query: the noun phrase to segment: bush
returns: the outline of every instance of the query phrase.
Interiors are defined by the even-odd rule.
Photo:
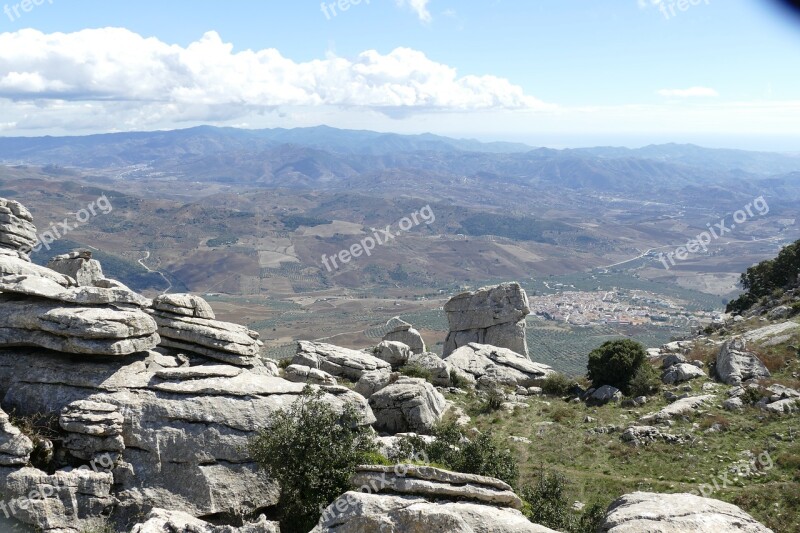
[[[358,416],[353,408],[349,408],[343,413],[338,413],[322,399],[322,394],[307,387],[299,399],[287,410],[276,413],[271,427],[260,430],[248,443],[248,451],[253,458],[268,475],[280,484],[281,490],[277,511],[283,532],[307,532],[315,526],[320,516],[320,511],[349,489],[349,479],[354,474],[356,465],[373,462],[377,451],[374,441],[368,429],[358,426]]]
[[[531,522],[553,529],[570,533],[584,533],[597,531],[605,518],[606,506],[599,502],[587,507],[583,512],[574,511],[566,493],[568,481],[562,474],[555,472],[549,473],[541,471],[535,485],[525,485],[520,491],[520,495],[525,503],[523,511],[526,516]]]
[[[458,472],[495,477],[515,486],[519,475],[517,463],[508,449],[503,449],[490,433],[481,434],[471,440],[467,440],[461,427],[452,422],[440,424],[434,433],[435,440],[429,444],[419,437],[402,437],[397,447],[400,451],[390,459],[401,462],[422,454],[427,457],[430,464]]]
[[[548,395],[561,397],[569,395],[571,390],[575,387],[576,383],[563,374],[559,373],[553,373],[546,377],[541,386],[543,393]]]
[[[634,397],[643,396],[649,396],[657,393],[661,390],[662,383],[659,371],[651,364],[645,363],[638,368],[635,373],[629,384],[630,395]]]
[[[471,385],[470,381],[455,370],[451,369],[449,373],[450,380],[451,386],[456,388],[463,389],[468,389]]]
[[[505,395],[502,389],[496,388],[492,388],[488,390],[486,400],[484,404],[484,412],[496,411],[501,409],[502,405],[505,401]]]
[[[762,399],[765,395],[761,389],[757,387],[745,387],[744,393],[740,397],[744,405],[753,405]]]
[[[616,387],[626,394],[630,394],[630,383],[640,366],[648,362],[646,348],[641,344],[629,339],[608,341],[604,343],[589,354],[588,369],[588,376],[594,387],[609,385]]]
[[[420,378],[424,379],[429,382],[431,382],[433,378],[432,371],[428,369],[417,364],[410,364],[406,365],[399,369],[399,373],[405,376],[415,378]]]

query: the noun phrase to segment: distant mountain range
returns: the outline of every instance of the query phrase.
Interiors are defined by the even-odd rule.
[[[126,174],[131,179],[154,172],[167,174],[173,178],[263,187],[328,188],[363,186],[386,177],[387,173],[413,175],[430,182],[467,179],[492,183],[513,183],[519,185],[544,185],[609,192],[644,193],[698,187],[737,185],[769,179],[770,187],[796,188],[796,177],[800,169],[800,155],[706,148],[679,144],[653,145],[636,149],[605,147],[557,150],[512,143],[488,143],[430,135],[406,135],[337,129],[324,126],[310,128],[247,130],[206,126],[174,131],[105,134],[79,137],[0,138],[0,160],[10,164],[52,165],[90,169],[145,167]]]

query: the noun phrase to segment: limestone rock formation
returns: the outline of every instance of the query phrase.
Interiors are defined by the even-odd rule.
[[[198,296],[186,295],[162,295],[154,299],[152,314],[158,326],[158,332],[161,337],[161,346],[177,350],[190,352],[215,360],[239,366],[253,366],[258,364],[263,344],[259,339],[259,334],[240,325],[215,320],[210,305]]]
[[[36,231],[31,214],[23,205],[16,201],[0,198],[0,248],[11,250],[16,252],[20,252],[22,256],[27,257],[32,249],[38,241]]]
[[[409,323],[404,321],[398,317],[394,317],[387,322],[387,326],[391,330],[385,334],[382,340],[399,342],[409,346],[412,353],[419,354],[426,351],[426,345],[420,333]]]
[[[678,416],[690,415],[707,402],[714,400],[716,397],[713,395],[702,395],[700,396],[690,396],[685,398],[679,399],[655,413],[652,413],[641,418],[641,421],[648,424],[655,422],[659,422],[671,419]]]
[[[449,332],[446,339],[443,354],[445,358],[460,347],[473,343],[485,344],[508,349],[525,356],[529,356],[526,338],[525,318],[530,312],[527,295],[518,283],[506,283],[495,287],[482,288],[474,292],[465,292],[450,299],[444,307],[449,323]]]
[[[284,378],[292,382],[301,383],[308,383],[320,385],[338,385],[336,378],[321,370],[300,365],[289,365],[285,370]]]
[[[12,425],[8,416],[1,408],[0,411],[0,467],[7,466],[22,466],[27,465],[30,459],[30,455],[34,449],[32,441],[26,436],[21,433],[19,429]]]
[[[673,384],[680,383],[694,379],[706,377],[705,371],[689,363],[679,363],[669,367],[662,376],[663,383],[668,384]]]
[[[374,370],[376,371],[365,372],[357,382],[354,390],[365,398],[368,399],[375,393],[390,384],[393,380],[395,381],[399,378],[399,374],[395,373],[390,373],[383,370]]]
[[[699,533],[773,533],[735,505],[712,499],[688,494],[669,494],[636,492],[621,497],[610,505],[606,518],[599,531],[603,533],[635,533],[647,531],[656,531],[664,533],[682,533],[686,532]]]
[[[746,346],[747,341],[743,338],[739,337],[726,342],[722,347],[717,357],[716,364],[716,371],[720,379],[724,382],[730,385],[738,385],[744,381],[752,379],[760,379],[770,377],[770,372],[754,353],[747,351]]]
[[[447,387],[451,386],[451,376],[450,378],[451,366],[447,361],[440,358],[437,354],[429,352],[424,352],[417,354],[412,353],[407,364],[418,366],[431,372],[431,378],[433,385],[441,387]]]
[[[48,263],[47,267],[55,271],[70,277],[76,280],[79,286],[94,286],[99,282],[105,279],[100,263],[96,260],[92,259],[92,255],[91,251],[79,251],[54,257]]]
[[[277,522],[269,522],[262,514],[256,522],[239,527],[225,526],[215,526],[182,511],[169,511],[162,509],[153,509],[147,517],[146,522],[134,526],[130,533],[163,533],[167,532],[184,533],[280,533],[280,528]]]
[[[553,530],[530,523],[519,510],[521,502],[508,485],[494,478],[450,472],[435,468],[410,465],[398,465],[394,467],[367,466],[359,468],[351,483],[355,490],[344,494],[324,511],[318,524],[312,533],[359,533],[369,531],[444,531],[450,533],[471,533],[481,531],[496,533],[554,533]]]
[[[334,376],[346,378],[353,382],[357,382],[365,372],[380,370],[388,372],[392,369],[390,364],[370,354],[360,351],[343,348],[329,344],[306,341],[299,341],[297,352],[291,363],[323,370]]]
[[[610,402],[619,402],[623,396],[622,392],[618,389],[609,385],[604,385],[592,391],[591,389],[591,394],[588,393],[587,404],[592,405],[604,405]]]
[[[67,434],[62,445],[74,458],[91,461],[101,454],[113,454],[117,456],[123,452],[125,448],[122,432],[123,416],[119,411],[116,405],[84,400],[79,400],[69,404],[63,408],[59,418],[59,425]]]
[[[537,385],[550,374],[554,372],[551,367],[543,364],[532,362],[529,358],[509,349],[475,343],[470,343],[454,351],[445,360],[454,370],[470,381],[480,384],[496,384],[514,386],[520,385],[526,387]]]
[[[392,369],[396,370],[408,363],[409,358],[412,353],[408,345],[395,341],[383,341],[374,348],[374,355],[378,358],[390,364]]]
[[[423,379],[403,377],[373,394],[368,400],[377,421],[375,425],[376,430],[392,434],[410,431],[429,435],[441,419],[447,407],[446,400],[432,385]]]

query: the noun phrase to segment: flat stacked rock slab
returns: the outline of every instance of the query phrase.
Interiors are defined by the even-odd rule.
[[[3,198],[0,198],[0,247],[20,252],[24,255],[27,256],[38,241],[36,231],[31,214],[23,205],[16,201]]]
[[[736,506],[720,501],[689,494],[668,494],[637,492],[621,497],[610,505],[606,518],[599,531],[603,533],[637,533],[649,531],[664,533],[737,533],[773,533],[771,529],[767,528]]]
[[[555,533],[550,529],[529,522],[520,511],[522,502],[507,484],[493,478],[451,472],[435,468],[410,465],[397,465],[393,467],[369,466],[359,467],[351,483],[355,490],[345,493],[325,510],[313,533],[359,533],[369,531],[435,531],[463,533],[482,531],[497,533]]]
[[[198,296],[180,294],[158,296],[153,301],[152,314],[158,327],[158,332],[161,337],[161,346],[168,348],[194,353],[215,360],[239,366],[253,366],[259,364],[262,346],[258,333],[240,325],[216,320],[209,304]]]
[[[343,377],[355,383],[361,378],[364,373],[378,370],[387,372],[391,372],[391,365],[373,355],[360,351],[348,349],[324,343],[305,341],[300,341],[292,363],[322,370],[335,377]]]
[[[549,375],[554,373],[553,369],[547,365],[533,362],[528,357],[509,349],[476,343],[471,343],[456,350],[448,356],[444,360],[463,377],[472,382],[527,387],[538,384]]]
[[[485,344],[509,349],[524,356],[529,357],[527,344],[525,318],[530,312],[527,295],[518,283],[505,283],[498,286],[483,288],[473,292],[465,292],[454,297],[447,302],[444,307],[449,323],[449,332],[446,339],[443,354],[446,357],[460,347],[473,343]]]

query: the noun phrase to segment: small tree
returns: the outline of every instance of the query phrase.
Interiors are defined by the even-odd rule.
[[[322,399],[322,392],[306,387],[298,400],[287,410],[277,412],[271,426],[258,432],[248,444],[248,451],[253,458],[281,488],[278,511],[282,532],[306,532],[316,526],[321,510],[349,489],[349,481],[357,465],[373,462],[378,451],[369,430],[360,426],[357,412],[350,406],[342,414],[335,410]]]
[[[639,366],[629,384],[630,391],[630,395],[635,397],[640,396],[649,396],[658,392],[661,388],[662,383],[659,372],[652,364],[646,363]]]
[[[630,383],[636,372],[643,364],[647,363],[647,353],[644,345],[629,339],[607,341],[589,354],[588,369],[588,376],[595,388],[604,385],[612,385],[627,394],[630,392]]]

